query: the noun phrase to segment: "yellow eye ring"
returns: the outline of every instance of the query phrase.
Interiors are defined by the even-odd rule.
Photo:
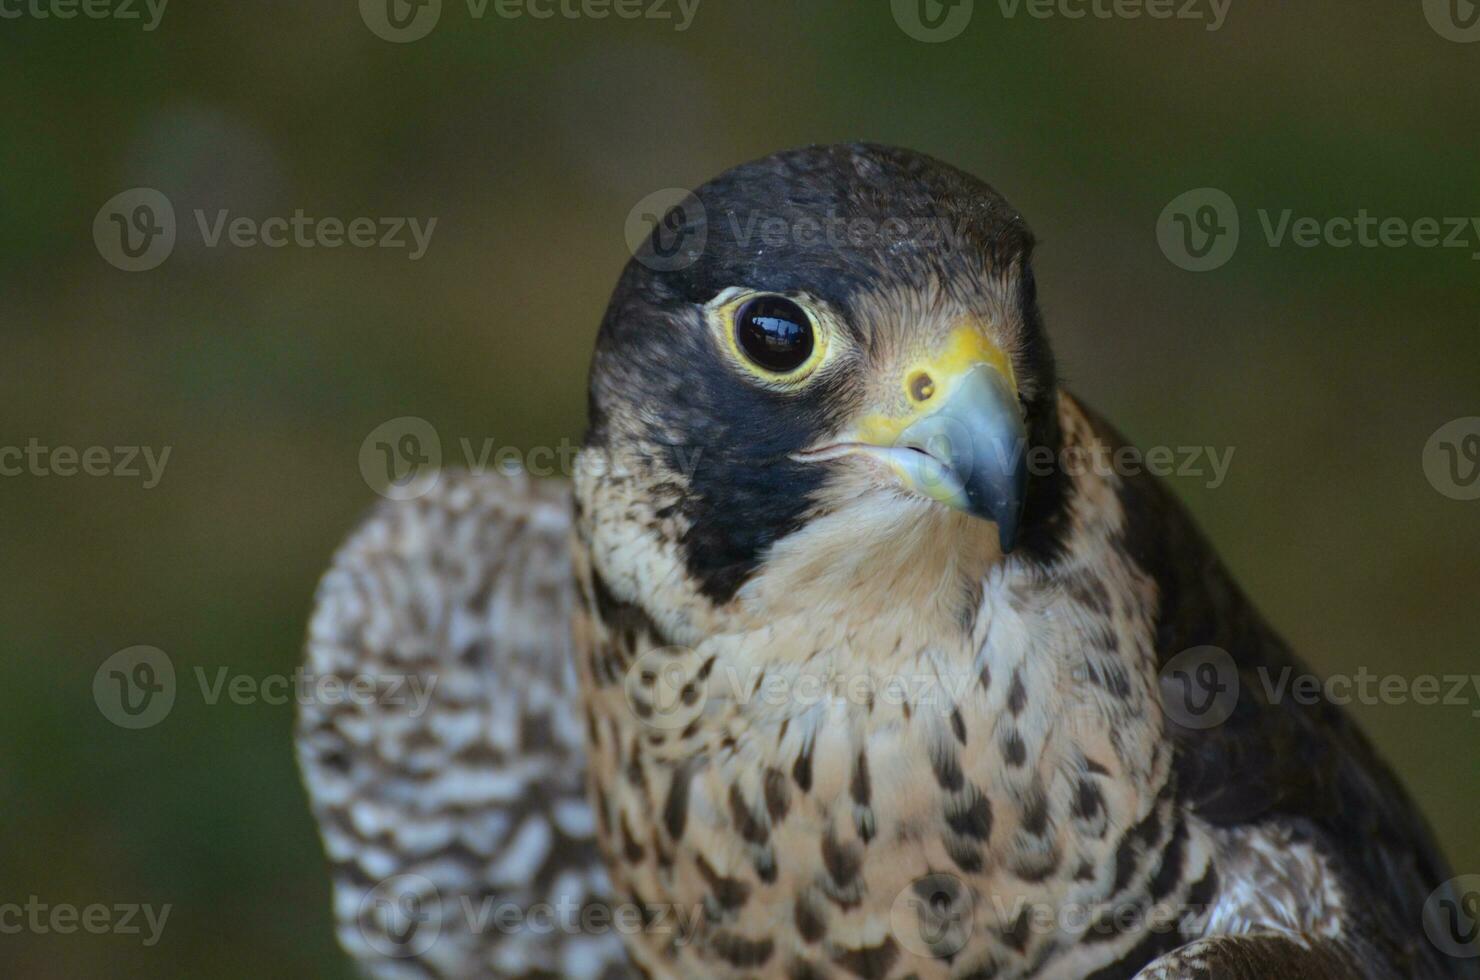
[[[726,291],[712,303],[709,313],[712,328],[722,339],[736,365],[753,379],[768,387],[784,390],[798,388],[826,358],[835,326],[833,317],[807,297],[768,292],[735,289]]]

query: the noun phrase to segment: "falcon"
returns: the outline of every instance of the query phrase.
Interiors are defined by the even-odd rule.
[[[569,483],[494,473],[445,473],[417,500],[384,503],[349,539],[319,587],[308,643],[308,671],[344,682],[414,680],[429,694],[419,713],[393,698],[320,698],[300,710],[298,756],[332,869],[338,938],[369,974],[390,977],[917,978],[1359,978],[1480,976],[1473,947],[1431,939],[1436,916],[1462,908],[1425,821],[1363,735],[1335,705],[1282,698],[1259,677],[1304,668],[1244,595],[1169,490],[1145,473],[1093,464],[1134,448],[1058,382],[1031,266],[1034,240],[1022,217],[987,184],[918,152],[861,144],[794,149],[725,172],[668,213],[622,274],[595,341],[585,445]]]

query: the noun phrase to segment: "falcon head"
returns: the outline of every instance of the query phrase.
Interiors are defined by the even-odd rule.
[[[1020,216],[987,184],[923,154],[873,144],[796,149],[738,167],[709,182],[665,216],[625,270],[601,326],[591,372],[587,453],[609,461],[604,493],[582,492],[596,522],[638,509],[649,515],[637,533],[654,535],[711,603],[723,604],[784,556],[809,566],[910,561],[976,573],[1010,552],[1042,548],[1054,481],[1028,478],[1028,451],[1057,443],[1055,372],[1039,315],[1030,260],[1034,239]]]

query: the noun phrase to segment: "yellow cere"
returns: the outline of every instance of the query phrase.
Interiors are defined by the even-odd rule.
[[[982,325],[970,318],[960,322],[951,332],[942,347],[931,356],[908,365],[900,376],[908,407],[902,414],[876,413],[861,418],[856,430],[857,441],[873,445],[892,446],[903,431],[919,419],[927,416],[948,399],[957,381],[978,364],[987,364],[1002,373],[1016,392],[1017,386],[1010,361],[1005,354],[988,336]],[[929,383],[924,385],[918,378],[922,374],[928,377]]]

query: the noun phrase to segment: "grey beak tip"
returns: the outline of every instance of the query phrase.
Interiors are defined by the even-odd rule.
[[[1000,522],[998,525],[1000,549],[1004,555],[1009,554],[1015,549],[1017,534],[1016,519],[1009,521]]]
[[[1027,432],[1016,394],[1005,376],[988,365],[978,365],[958,384],[941,407],[908,428],[898,442],[934,457],[959,484],[949,505],[997,525],[1001,553],[1010,553],[1016,545],[1027,484]]]

